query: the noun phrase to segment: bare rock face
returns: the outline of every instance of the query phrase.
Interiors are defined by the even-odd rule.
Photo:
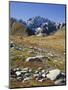
[[[49,78],[51,80],[55,80],[58,75],[59,75],[61,71],[58,69],[53,69],[55,70],[50,70],[48,74],[46,75],[48,79]]]

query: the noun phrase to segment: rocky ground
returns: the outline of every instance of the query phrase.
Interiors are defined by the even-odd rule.
[[[22,47],[16,46],[15,47],[11,47],[10,50],[10,67],[11,65],[10,70],[11,74],[10,75],[10,80],[11,88],[18,87],[25,87],[36,86],[40,86],[55,85],[65,85],[65,80],[64,82],[65,78],[65,60],[64,62],[65,56],[64,58],[65,54],[66,53],[60,54],[59,54],[53,51],[52,52],[47,50],[48,49],[44,49],[33,47],[35,48],[29,47],[30,48],[26,47]],[[58,80],[54,80],[56,81],[50,79],[46,77],[46,72],[47,74],[48,70],[53,70],[55,69],[59,69],[64,75],[64,77],[60,78]],[[23,73],[23,68],[26,69]],[[13,69],[19,69],[17,70],[13,71],[15,70]],[[61,74],[60,77],[62,76]],[[18,77],[17,75],[18,73]],[[64,83],[62,83],[63,81]]]
[[[9,53],[10,57],[10,84],[10,88],[20,87],[24,87],[41,86],[46,86],[61,85],[65,85],[66,83],[65,62],[65,57],[66,53],[65,48],[65,35],[64,31],[61,33],[57,32],[56,35],[49,36],[45,37],[38,37],[34,36],[26,37],[14,36],[10,36],[10,46],[9,50],[10,54]]]

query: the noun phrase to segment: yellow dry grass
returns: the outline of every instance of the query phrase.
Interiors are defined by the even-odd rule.
[[[35,47],[35,46],[38,47],[50,49],[56,50],[62,52],[64,51],[65,47],[65,30],[63,31],[57,31],[56,34],[45,37],[39,36],[40,37],[36,36],[25,37],[19,36],[11,36],[10,38],[15,42],[19,44],[23,44],[23,45]]]

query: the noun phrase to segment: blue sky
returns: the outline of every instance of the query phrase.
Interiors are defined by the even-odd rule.
[[[18,2],[10,2],[10,17],[13,17],[17,19],[21,19],[25,21],[32,17],[37,16],[41,16],[49,19],[53,21],[58,23],[58,22],[62,23],[60,22],[65,22],[65,5],[62,5],[58,4],[60,5],[56,4],[47,4],[33,3],[28,3],[22,2],[24,3]]]

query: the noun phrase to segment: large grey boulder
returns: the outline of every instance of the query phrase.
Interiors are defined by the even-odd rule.
[[[58,75],[59,75],[61,71],[58,69],[52,69],[54,70],[50,70],[48,74],[47,73],[46,77],[51,80],[55,80]]]
[[[33,57],[28,57],[26,60],[26,62],[32,62],[37,61],[42,62],[42,59],[45,57],[41,55]]]

